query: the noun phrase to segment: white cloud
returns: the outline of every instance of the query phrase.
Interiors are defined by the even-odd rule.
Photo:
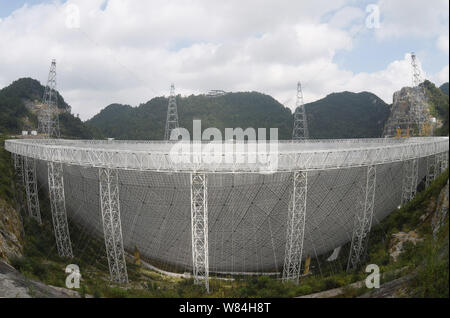
[[[406,59],[394,62],[379,72],[356,74],[339,68],[333,60],[337,52],[353,49],[352,30],[364,22],[364,11],[347,5],[353,0],[330,1],[326,0],[304,1],[195,1],[139,1],[109,0],[102,11],[103,0],[71,0],[80,8],[80,29],[66,28],[66,4],[44,4],[30,7],[25,6],[0,22],[0,85],[5,85],[20,77],[33,77],[45,83],[51,58],[57,58],[58,87],[75,112],[84,120],[97,113],[100,109],[113,102],[135,105],[161,95],[167,95],[171,81],[175,82],[178,93],[186,94],[206,92],[211,89],[223,89],[229,91],[255,90],[270,94],[282,102],[289,100],[292,107],[297,80],[304,82],[305,102],[313,101],[335,91],[372,91],[387,101],[391,101],[393,91],[410,84],[409,63]],[[328,23],[323,16],[330,16]]]
[[[437,47],[442,51],[448,55],[449,53],[449,36],[448,34],[446,35],[441,35],[438,39],[437,43]]]
[[[449,0],[429,0],[425,2],[422,0],[380,0],[378,4],[381,16],[381,27],[375,31],[377,35],[380,39],[391,38],[397,38],[403,36],[412,37],[416,36],[423,37],[435,37],[445,32],[448,33],[449,4]]]
[[[364,11],[359,8],[355,7],[344,7],[335,13],[331,19],[330,18],[329,25],[332,27],[341,28],[345,28],[351,26],[355,21],[355,20],[360,22],[358,23],[362,23],[363,19],[364,19],[365,15]]]
[[[449,65],[446,65],[441,71],[436,74],[433,78],[437,85],[439,86],[446,82],[449,82]]]

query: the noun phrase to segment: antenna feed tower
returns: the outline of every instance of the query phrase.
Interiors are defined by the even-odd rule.
[[[297,84],[297,89],[296,108],[294,112],[294,120],[292,138],[294,140],[303,140],[309,138],[309,133],[308,129],[306,113],[303,98],[302,87],[300,81]]]
[[[166,123],[165,127],[165,131],[164,140],[170,140],[172,130],[179,128],[178,117],[177,107],[176,103],[175,88],[173,82],[171,85],[169,100],[168,106]]]
[[[56,81],[56,61],[54,58],[51,63],[51,64],[46,87],[45,88],[42,107],[38,115],[38,131],[43,134],[47,138],[53,138],[51,137],[59,138],[60,134],[58,114],[57,100]]]

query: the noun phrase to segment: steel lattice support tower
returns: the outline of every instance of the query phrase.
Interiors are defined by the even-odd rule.
[[[50,198],[52,217],[57,248],[59,257],[73,258],[73,254],[68,225],[65,202],[64,182],[63,173],[63,165],[60,163],[52,162],[48,162],[48,182]]]
[[[428,187],[433,181],[436,177],[438,172],[437,169],[437,156],[435,155],[431,155],[433,156],[428,156],[426,159],[427,166],[426,183],[426,187]]]
[[[419,163],[418,159],[413,159],[405,162],[404,161],[403,170],[402,198],[401,203],[402,206],[407,203],[414,199],[417,191],[418,173],[418,167]]]
[[[101,211],[105,243],[108,262],[110,273],[111,281],[122,284],[124,283],[128,283],[128,277],[124,251],[121,225],[119,193],[118,174],[118,170],[106,168],[99,168],[100,199]]]
[[[309,134],[306,114],[301,84],[302,83],[298,82],[297,89],[296,108],[294,112],[294,120],[292,138],[294,140],[301,140],[309,138]]]
[[[25,156],[24,161],[25,187],[27,199],[27,203],[30,216],[34,218],[40,224],[42,224],[39,202],[37,184],[36,166],[36,162],[34,158],[26,157]]]
[[[306,219],[307,182],[307,171],[296,171],[293,175],[293,188],[292,195],[288,210],[287,231],[284,262],[282,281],[290,281],[298,284],[301,268],[301,264],[303,248]]]
[[[444,173],[445,171],[448,167],[448,152],[444,152],[440,154],[441,158],[440,159],[440,174]]]
[[[38,131],[42,133],[47,137],[50,138],[54,137],[58,138],[60,136],[59,125],[57,102],[56,79],[56,61],[53,59],[51,63],[47,84],[45,88],[43,99],[43,104],[42,108],[39,113],[38,118]]]
[[[351,244],[347,267],[347,271],[355,270],[366,254],[369,235],[372,223],[374,208],[376,185],[376,166],[367,166],[365,183],[361,190],[362,199],[359,203],[360,207],[357,211],[354,220],[354,224]]]
[[[443,156],[442,158],[442,153],[439,153],[435,155],[435,178],[439,176],[444,169],[442,169],[442,162]]]
[[[178,115],[176,102],[175,89],[174,84],[173,83],[171,86],[169,99],[165,129],[165,133],[164,138],[166,140],[170,140],[172,130],[173,130],[179,127],[178,119]]]
[[[209,291],[209,264],[208,241],[208,218],[207,195],[207,178],[205,174],[191,173],[191,223],[192,245],[193,273],[195,284],[204,284],[208,293]]]
[[[414,97],[412,100],[413,104],[411,105],[410,114],[410,124],[417,124],[419,134],[421,132],[422,126],[426,122],[425,105],[425,100],[426,96],[424,87],[420,85],[422,81],[420,69],[417,60],[415,53],[411,53],[412,80],[412,82],[414,93]]]
[[[24,161],[22,156],[14,153],[11,155],[13,156],[13,160],[14,168],[16,176],[16,180],[22,184],[23,186],[25,183],[24,177],[25,179],[24,172]]]

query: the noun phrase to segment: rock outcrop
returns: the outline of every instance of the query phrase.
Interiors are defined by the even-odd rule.
[[[398,258],[403,251],[404,249],[404,245],[406,242],[410,242],[414,244],[414,245],[418,242],[422,241],[424,239],[419,238],[417,233],[415,231],[411,231],[407,233],[403,232],[399,232],[392,235],[392,240],[391,238],[389,253],[391,257],[392,257],[394,262],[396,262]]]
[[[4,259],[7,260],[13,257],[17,257],[22,256],[23,250],[23,239],[22,235],[23,231],[22,223],[19,216],[18,212],[14,209],[4,200],[0,198],[0,259]]]
[[[438,200],[437,205],[437,207],[432,219],[432,225],[433,235],[436,239],[436,236],[441,227],[445,224],[449,209],[449,183],[447,180],[447,183],[445,187],[441,190]]]
[[[430,114],[429,107],[428,103],[423,99],[418,100],[417,88],[407,87],[403,87],[400,91],[396,91],[393,96],[393,102],[390,114],[386,123],[384,130],[383,135],[387,137],[393,137],[397,135],[396,130],[399,126],[402,130],[406,130],[406,128],[410,127],[411,113],[413,106],[419,102],[424,104],[424,112],[425,110],[424,119],[426,120],[430,118]],[[425,96],[424,94],[419,96]]]
[[[81,296],[77,291],[59,287],[51,286],[25,277],[11,266],[0,260],[0,298],[78,298]],[[87,297],[93,297],[89,295],[84,295]]]

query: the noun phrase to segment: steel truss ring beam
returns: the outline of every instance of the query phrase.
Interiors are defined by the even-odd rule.
[[[8,151],[21,155],[41,160],[59,162],[73,165],[103,168],[112,168],[128,170],[167,172],[180,172],[193,173],[197,172],[218,173],[260,173],[261,165],[253,163],[248,159],[255,153],[242,152],[242,160],[228,164],[209,162],[205,160],[182,163],[174,161],[170,154],[174,142],[120,141],[81,141],[54,139],[29,139],[27,140],[5,140],[5,147]],[[410,138],[403,140],[384,138],[372,139],[286,141],[278,141],[276,154],[277,158],[276,172],[287,172],[338,169],[360,167],[406,161],[449,151],[448,137],[432,137],[430,138]],[[210,144],[201,144],[206,148]],[[206,150],[202,153],[208,154]]]

